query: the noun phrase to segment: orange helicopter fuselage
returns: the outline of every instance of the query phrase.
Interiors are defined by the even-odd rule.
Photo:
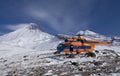
[[[57,50],[60,52],[92,52],[94,50],[95,46],[95,44],[109,44],[109,42],[102,41],[92,40],[86,40],[85,38],[81,37],[71,37],[73,38],[68,38],[63,42],[58,45]]]
[[[63,51],[64,52],[70,52],[71,50],[70,51],[70,46],[72,46],[73,50],[73,52],[92,52],[94,50],[95,46],[95,44],[91,44],[85,43],[84,44],[80,42],[63,42],[60,44],[65,45],[66,45],[66,46]]]

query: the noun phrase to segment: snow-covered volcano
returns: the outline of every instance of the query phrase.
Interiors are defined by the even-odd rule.
[[[0,43],[11,45],[20,47],[29,48],[35,48],[33,49],[37,48],[40,44],[43,45],[41,44],[45,45],[45,43],[47,43],[53,40],[54,39],[55,41],[56,38],[54,36],[42,31],[37,24],[33,23],[28,24],[30,25],[26,25],[26,26],[19,29],[15,31],[4,35],[0,37]]]
[[[81,31],[77,32],[77,34],[88,35],[93,35],[91,36],[97,35],[99,34],[89,30],[82,31],[84,30],[79,30]]]
[[[111,39],[111,37],[109,36],[101,35],[95,32],[88,30],[83,30],[85,31],[82,30],[78,32],[75,34],[80,34],[89,39],[96,40],[101,40],[110,41]]]

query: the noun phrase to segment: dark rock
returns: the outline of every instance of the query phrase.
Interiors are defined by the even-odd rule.
[[[102,65],[103,62],[98,61],[100,62],[93,61],[93,63],[95,66],[99,66]]]
[[[76,62],[72,62],[72,65],[78,66],[79,64]]]
[[[82,71],[83,71],[83,68],[80,68],[77,70]]]
[[[97,50],[94,51],[97,53],[99,53],[99,51]]]
[[[103,52],[103,54],[108,54],[105,52]]]
[[[24,59],[24,61],[28,61],[28,59]]]
[[[24,56],[22,57],[24,58],[29,57],[26,55]]]
[[[7,60],[2,61],[5,62],[7,62]]]
[[[98,75],[100,76],[102,74],[99,73]]]

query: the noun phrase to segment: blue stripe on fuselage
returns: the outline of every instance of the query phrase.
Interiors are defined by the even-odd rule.
[[[91,46],[73,46],[73,49],[91,49]],[[64,48],[66,49],[70,49],[70,46],[68,45]]]

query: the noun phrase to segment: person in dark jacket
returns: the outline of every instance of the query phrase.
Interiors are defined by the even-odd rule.
[[[74,58],[73,51],[74,50],[73,45],[70,45],[70,53],[69,58]]]

